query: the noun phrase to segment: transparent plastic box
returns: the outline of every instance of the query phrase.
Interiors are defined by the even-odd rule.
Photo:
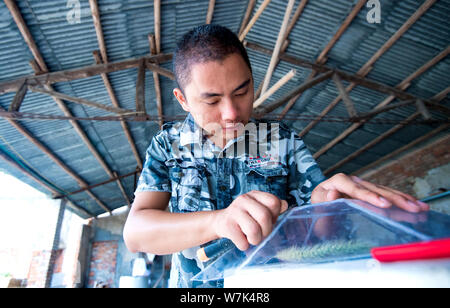
[[[209,264],[192,279],[204,281],[222,279],[234,274],[238,271],[249,267],[269,265],[291,266],[297,264],[312,264],[370,258],[370,249],[378,247],[450,237],[450,216],[433,211],[417,213],[410,213],[397,208],[382,209],[361,201],[344,199],[340,199],[335,201],[293,208],[280,216],[271,234],[257,246],[252,247],[244,252],[234,247],[222,254]]]

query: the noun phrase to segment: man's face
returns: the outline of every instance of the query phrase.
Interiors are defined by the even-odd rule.
[[[204,63],[195,64],[191,67],[189,84],[184,87],[184,96],[180,89],[174,89],[174,94],[184,110],[191,113],[196,123],[208,133],[211,134],[208,138],[218,145],[223,147],[228,141],[236,137],[243,132],[243,128],[248,122],[253,111],[254,91],[253,80],[251,72],[241,55],[235,53],[228,56],[222,61],[212,61]]]

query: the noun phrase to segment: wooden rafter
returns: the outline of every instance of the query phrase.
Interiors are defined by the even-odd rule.
[[[19,111],[19,110],[26,95],[28,88],[28,87],[25,80],[22,85],[16,93],[16,94],[13,99],[8,110],[11,111]]]
[[[244,29],[247,25],[250,19],[251,14],[255,6],[256,2],[256,0],[249,0],[248,3],[244,16],[242,20],[240,29],[238,33],[238,37],[239,37]]]
[[[64,198],[73,195],[81,193],[91,189],[105,185],[125,178],[136,175],[138,173],[142,170],[138,168],[138,169],[134,171],[124,175],[119,175],[115,172],[115,177],[106,181],[100,182],[102,183],[93,184],[87,187],[80,189],[76,191],[70,192],[63,195],[59,193],[53,198],[57,199]]]
[[[161,52],[161,0],[154,0],[154,19],[155,33],[156,53],[159,55]]]
[[[254,15],[248,23],[244,29],[241,33],[239,37],[240,41],[243,41],[248,33],[259,18],[267,6],[270,4],[271,0],[264,0],[264,1],[260,6]]]
[[[138,166],[142,169],[142,161],[138,151],[135,144],[133,137],[129,131],[128,124],[124,121],[120,121],[122,128],[127,139],[130,145],[130,147],[136,160]],[[109,95],[112,103],[116,108],[120,108],[118,100],[115,94],[107,74],[101,74],[102,79]],[[98,51],[93,51],[93,55],[97,65],[102,63],[101,55]]]
[[[16,162],[10,159],[0,152],[0,158],[1,158],[6,162],[24,174],[28,177],[47,189],[48,190],[55,196],[61,194],[57,190],[29,172],[21,166]],[[89,217],[94,217],[94,215],[93,215],[82,208],[76,204],[72,202],[72,207]]]
[[[446,130],[450,128],[450,124],[443,124],[426,134],[422,136],[402,147],[386,155],[374,162],[352,173],[352,174],[361,176],[363,174],[367,171],[373,169],[379,165],[387,160],[391,159],[415,146],[419,145],[420,143],[428,141],[431,138],[441,132]]]
[[[405,32],[432,6],[436,0],[427,0],[390,38],[361,68],[356,74],[356,75],[364,77],[372,70],[374,64],[385,52],[391,48],[398,39],[402,37]],[[336,99],[331,102],[322,112],[320,115],[322,117],[326,115],[330,111],[341,101],[342,97],[340,94]],[[317,120],[310,123],[298,136],[302,137],[307,134],[318,122]],[[350,92],[356,85],[355,83],[351,83],[346,89],[346,92]]]
[[[158,73],[154,72],[153,71],[154,88],[155,86],[156,101],[159,119],[159,124],[161,130],[164,122],[163,119],[164,113],[163,115],[162,99],[161,88]],[[155,35],[151,34],[150,34],[148,38],[149,39],[150,53],[153,55],[157,54],[156,53],[156,46]]]
[[[88,185],[81,177],[72,170],[48,148],[41,142],[31,133],[25,128],[20,124],[18,122],[11,119],[6,119],[9,123],[32,143],[51,159],[68,174],[75,179],[78,184],[81,188],[87,187]],[[108,207],[91,192],[88,190],[86,191],[97,204],[106,211],[111,213],[111,210],[107,208]],[[0,111],[5,111],[4,109],[0,107]]]
[[[256,108],[255,112],[256,116],[259,118],[263,117],[264,115],[273,111],[282,106],[291,99],[299,94],[316,85],[330,78],[334,74],[333,70],[328,72],[324,73],[309,81],[302,84],[293,90],[285,96],[279,100],[274,102],[268,106]]]
[[[333,74],[332,78],[343,100],[348,113],[351,118],[356,117],[357,117],[357,112],[355,108],[354,104],[349,95],[345,90],[345,88],[338,74]]]
[[[99,51],[94,51],[93,54],[95,61],[97,65],[109,62],[107,50],[104,38],[99,9],[97,0],[91,0],[89,1],[97,37],[97,41],[99,46]],[[140,168],[142,168],[142,162],[141,158],[137,149],[133,138],[125,121],[120,121],[121,125],[137,163]],[[120,105],[111,84],[107,74],[102,72],[101,76],[108,94],[110,98],[111,102],[115,108],[120,108]],[[125,199],[129,202],[128,196],[124,195]]]
[[[403,91],[410,85],[413,78],[417,78],[427,70],[446,57],[450,52],[450,47],[449,47],[432,59],[425,64],[415,72],[409,76],[399,84],[396,87],[396,93],[393,93],[374,108],[376,110],[382,108],[386,106],[393,101],[396,97],[405,100],[414,100],[421,99]],[[313,155],[316,159],[327,151],[332,147],[344,139],[354,131],[364,124],[364,122],[356,123],[352,125],[330,142]],[[430,103],[435,103],[432,98]],[[400,91],[403,94],[399,97]]]
[[[42,88],[37,87],[29,86],[29,90],[33,92],[38,93],[45,94],[55,98],[80,104],[104,110],[110,112],[118,114],[129,114],[134,113],[136,111],[119,108],[109,106],[84,99],[70,96],[53,90],[49,90]]]
[[[100,9],[99,11],[97,0],[89,0],[89,4],[91,8],[92,18],[94,22],[95,31],[97,35],[97,39],[98,45],[100,49],[101,58],[97,59],[96,58],[96,62],[104,63],[108,63],[108,54],[106,48],[105,39],[103,35],[103,31],[102,24],[100,18]],[[119,108],[119,104],[112,88],[108,88],[108,84],[110,85],[108,77],[106,74],[102,74],[102,78],[112,102],[114,102],[115,108]],[[129,132],[125,122],[121,121],[125,134],[132,148],[136,157],[137,151],[135,147],[134,142],[130,139],[131,135]],[[130,200],[127,195],[120,180],[115,181],[121,192],[123,197],[129,206],[131,207]],[[140,157],[136,162],[140,163]],[[113,175],[116,175],[116,172],[113,172]]]
[[[209,1],[208,9],[206,19],[206,24],[211,24],[213,18],[215,5],[215,0],[209,0]]]
[[[407,118],[403,123],[395,125],[395,126],[374,139],[359,149],[326,170],[324,172],[325,175],[327,175],[349,162],[357,157],[383,140],[392,135],[401,129],[420,116],[420,112],[416,112]],[[434,101],[439,102],[443,100],[450,91],[450,86],[431,99]]]
[[[326,63],[328,53],[344,33],[354,19],[358,14],[367,1],[368,0],[360,0],[355,6],[350,13],[346,18],[338,30],[318,57],[315,62],[318,65]],[[301,93],[299,95],[290,100],[283,110],[278,120],[282,120],[295,103],[301,96]],[[313,69],[311,73],[306,80],[308,81],[315,77],[317,71]]]
[[[60,71],[56,72],[40,71],[39,74],[26,76],[13,80],[0,83],[0,94],[11,92],[15,92],[20,88],[24,81],[27,81],[29,86],[41,86],[55,84],[53,83],[65,82],[92,77],[106,73],[110,73],[135,68],[137,68],[141,59],[145,59],[147,68],[148,69],[156,71],[160,74],[169,78],[174,79],[173,73],[155,64],[155,62],[159,63],[169,61],[172,59],[172,54],[158,54],[160,55],[136,58],[118,62],[113,62],[88,66],[76,69]]]
[[[138,72],[136,86],[136,111],[143,115],[146,115],[145,98],[145,61],[143,60],[142,59],[138,68]]]
[[[21,17],[21,13],[16,5],[10,5],[9,8],[20,31],[30,49],[35,57],[36,61],[39,65],[40,70],[39,73],[48,73],[48,69],[43,58],[32,37],[25,22]],[[114,176],[111,170],[87,136],[85,132],[77,122],[71,119],[70,123],[88,148],[103,168],[110,178]],[[56,103],[66,116],[73,116],[71,112],[61,99],[54,97]],[[105,210],[111,214],[111,212],[92,192],[88,191],[86,192]],[[65,171],[70,171],[70,174],[76,176],[81,186],[87,186],[84,181],[80,182],[81,178],[70,169]],[[44,81],[41,85],[48,91],[54,91],[54,90],[49,83]],[[28,85],[30,86],[29,80],[27,80]],[[43,75],[37,76],[35,77],[38,78]],[[60,159],[56,160],[61,163]],[[53,154],[50,152],[46,154]],[[7,1],[13,3],[13,1]],[[50,151],[47,148],[46,151]],[[65,166],[64,164],[59,166]],[[54,158],[54,155],[51,157]]]
[[[295,0],[289,0],[288,4],[287,4],[284,17],[279,33],[277,41],[275,45],[268,69],[265,76],[261,92],[262,96],[266,92],[269,86],[272,75],[279,60],[279,56],[281,49],[286,37],[286,33],[289,21],[289,19],[295,3]]]

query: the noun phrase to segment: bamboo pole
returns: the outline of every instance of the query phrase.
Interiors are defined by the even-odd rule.
[[[163,114],[162,99],[160,82],[158,74],[159,73],[153,72],[154,86],[155,87],[156,101],[159,119],[159,123],[160,129],[162,129],[163,123]],[[151,55],[156,54],[156,46],[155,35],[151,34],[148,37],[149,41],[150,51]]]
[[[271,59],[264,81],[262,88],[261,95],[264,95],[269,86],[270,82],[275,66],[278,62],[280,52],[283,42],[284,44],[286,32],[290,16],[293,9],[294,3],[295,5],[295,0],[289,0],[286,9],[283,21],[280,29],[278,38]]]
[[[74,80],[87,78],[105,73],[110,73],[130,69],[137,68],[141,59],[145,59],[148,69],[156,71],[160,74],[173,80],[174,76],[172,72],[163,68],[153,63],[157,62],[158,63],[170,61],[172,58],[172,54],[161,54],[154,56],[148,56],[121,61],[88,66],[80,68],[55,72],[49,72],[41,69],[36,75],[29,75],[13,80],[4,82],[0,82],[0,94],[15,92],[20,88],[24,81],[28,81],[28,86],[37,86],[50,85],[61,82],[66,82]]]
[[[270,4],[271,0],[264,0],[264,1],[258,9],[255,14],[246,26],[239,37],[240,41],[242,42],[245,38],[248,33],[256,22],[262,13],[269,4]]]
[[[390,49],[393,45],[422,15],[434,4],[436,0],[427,0],[390,38],[363,66],[356,74],[360,76],[365,77],[372,69],[374,64],[386,51]],[[322,117],[326,115],[330,111],[338,104],[343,97],[339,95],[321,114]],[[301,137],[307,134],[319,121],[314,121],[303,130],[299,135]],[[346,88],[346,92],[350,92],[357,84],[352,83]]]
[[[248,3],[247,8],[242,21],[240,29],[238,33],[238,38],[241,35],[244,29],[247,25],[249,21],[251,14],[255,6],[256,2],[256,0],[249,0]]]
[[[255,101],[253,105],[253,109],[257,108],[258,107],[268,98],[281,88],[284,85],[296,75],[296,71],[297,70],[293,69],[285,75],[265,93]]]
[[[161,0],[154,0],[154,7],[155,33],[156,53],[159,54],[161,53]]]
[[[131,149],[136,160],[138,166],[142,169],[142,161],[140,157],[139,153],[136,147],[133,137],[130,132],[127,123],[124,121],[120,121],[121,126],[128,141]],[[119,103],[113,89],[107,74],[101,74],[104,84],[110,97],[112,103],[116,108],[120,108]],[[101,64],[102,62],[101,56],[98,51],[94,51],[93,54],[96,64]]]
[[[132,114],[136,113],[135,111],[118,108],[105,105],[90,101],[85,99],[74,97],[61,93],[51,90],[31,86],[27,88],[31,91],[37,93],[45,94],[56,98],[68,101],[75,103],[82,104],[87,106],[96,108],[118,114]]]
[[[209,0],[209,4],[207,14],[206,20],[206,24],[211,24],[213,17],[215,4],[215,0]]]

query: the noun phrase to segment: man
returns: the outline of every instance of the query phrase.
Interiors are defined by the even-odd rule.
[[[221,26],[204,25],[196,28],[186,34],[178,43],[174,58],[174,71],[178,86],[173,92],[177,100],[189,115],[183,123],[169,123],[153,139],[146,153],[146,160],[135,195],[135,200],[124,229],[124,237],[127,247],[134,252],[148,252],[156,254],[173,254],[170,286],[187,287],[207,286],[222,287],[222,281],[203,283],[189,280],[205,266],[196,258],[196,250],[202,245],[221,238],[229,238],[240,250],[246,250],[251,245],[256,245],[270,233],[277,217],[291,205],[331,201],[340,198],[353,198],[366,201],[383,209],[394,205],[411,212],[429,210],[427,205],[406,194],[342,174],[326,179],[298,135],[283,125],[272,123],[266,124],[251,120],[254,98],[254,84],[250,62],[245,49],[234,33]],[[166,211],[170,200],[170,212]]]

